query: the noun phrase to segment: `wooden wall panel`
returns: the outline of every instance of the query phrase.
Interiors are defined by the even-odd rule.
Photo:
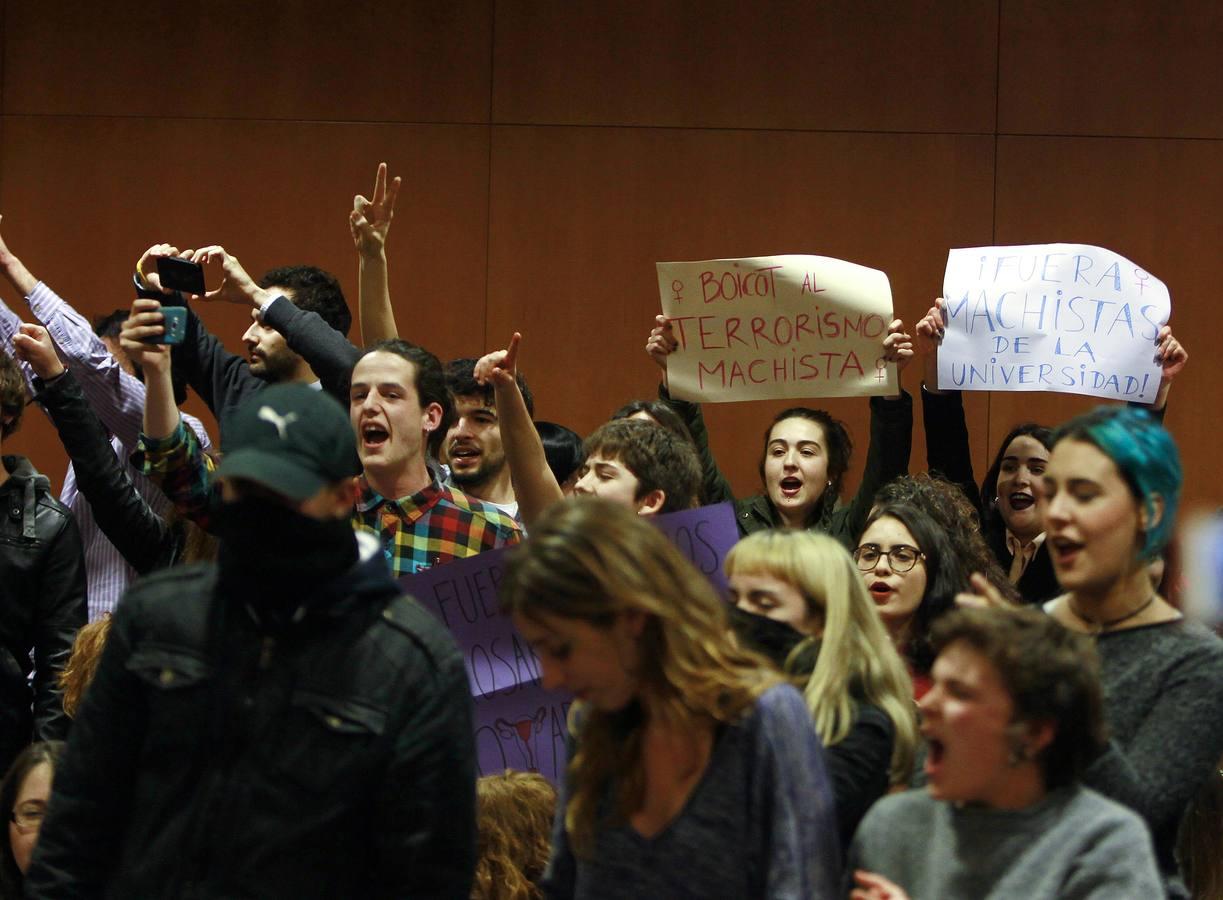
[[[1223,504],[1223,488],[1211,460],[1223,371],[1212,337],[1217,331],[1217,264],[1223,228],[1223,142],[1212,141],[1009,137],[1000,139],[998,166],[997,242],[1003,245],[1063,240],[1095,244],[1116,250],[1166,282],[1173,302],[1172,328],[1190,352],[1190,361],[1173,388],[1166,423],[1178,440],[1184,464],[1186,502],[1191,505]],[[1017,420],[1057,422],[1094,406],[1092,399],[1059,394],[996,394],[992,394],[991,448]]]
[[[1223,138],[1223,55],[1223,6],[1213,0],[1167,3],[1160,0],[1075,0],[1001,0],[999,67],[999,130],[1005,133]]]
[[[460,336],[484,319],[488,145],[486,129],[468,126],[338,125],[233,121],[201,128],[200,121],[8,116],[4,122],[2,213],[5,239],[27,265],[89,316],[131,303],[130,271],[140,252],[163,239],[183,247],[218,242],[237,254],[255,278],[273,266],[307,262],[337,273],[356,315],[356,257],[346,220],[354,192],[370,193],[377,161],[384,159],[406,179],[387,250],[400,330],[444,356],[457,354],[465,345]],[[235,306],[205,308],[201,316],[229,347],[238,351],[250,312]]]
[[[81,0],[53,3],[20,0],[8,3],[4,34],[5,113],[174,117],[481,122],[488,119],[492,6],[489,0],[423,0],[331,2],[324,0],[218,0],[205,5],[171,4],[150,0],[105,4]]]
[[[981,137],[820,134],[777,132],[498,127],[494,128],[489,267],[489,333],[499,347],[516,328],[524,333],[523,368],[536,387],[539,417],[555,419],[585,433],[629,398],[653,395],[659,374],[642,350],[659,303],[654,268],[655,261],[810,252],[848,259],[888,271],[898,309],[911,321],[926,309],[939,286],[947,247],[989,238],[993,142]],[[758,436],[769,417],[790,402],[709,405],[707,411],[715,450],[739,492],[755,490]],[[814,401],[846,419],[860,440],[865,440],[867,416],[864,400]],[[985,424],[979,418],[978,439],[983,453]],[[924,463],[924,448],[917,446],[913,459]],[[919,380],[915,371],[906,380],[915,388]]]
[[[749,3],[632,0],[607,4],[554,1],[498,4],[495,32],[494,122],[503,123],[599,124],[787,129],[980,132],[994,129],[997,5],[973,0],[859,3],[848,0],[814,3],[786,0]]]

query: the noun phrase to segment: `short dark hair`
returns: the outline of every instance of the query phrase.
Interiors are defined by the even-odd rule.
[[[332,328],[347,336],[351,328],[352,317],[339,283],[334,275],[314,266],[297,265],[275,268],[265,273],[258,283],[261,288],[283,288],[293,291],[292,302],[299,308],[317,313]]]
[[[926,576],[925,591],[913,618],[908,645],[899,649],[917,671],[928,674],[934,660],[934,653],[930,643],[930,630],[935,621],[955,607],[955,595],[969,588],[967,576],[961,566],[947,534],[934,518],[919,507],[906,503],[893,502],[876,505],[868,517],[863,533],[876,521],[887,516],[899,520],[912,535],[924,557]]]
[[[695,445],[691,432],[679,414],[666,403],[660,400],[642,400],[638,399],[629,402],[612,413],[610,420],[627,419],[639,413],[644,413],[654,420],[657,424],[671,431],[684,440]]]
[[[93,321],[93,329],[98,338],[118,338],[124,323],[131,313],[129,309],[118,308],[107,314],[96,316]]]
[[[828,464],[827,469],[829,484],[812,512],[811,521],[817,522],[823,519],[835,506],[839,498],[845,476],[848,470],[853,447],[852,440],[845,424],[826,411],[807,407],[793,407],[782,410],[775,415],[765,432],[758,471],[763,485],[765,479],[764,466],[770,440],[774,426],[787,419],[799,418],[811,421],[821,426],[825,439]]]
[[[366,348],[358,358],[357,362],[376,352],[383,352],[399,356],[413,365],[414,375],[414,386],[422,409],[432,403],[436,403],[442,408],[442,417],[438,428],[429,435],[427,446],[430,453],[436,456],[456,416],[454,401],[446,382],[442,366],[437,357],[426,349],[398,338],[394,338],[378,342]],[[349,377],[351,383],[351,371]]]
[[[932,643],[936,653],[961,640],[987,659],[997,671],[1013,702],[1015,722],[1028,723],[1051,722],[1056,730],[1053,739],[1038,757],[1048,789],[1057,788],[1078,780],[1105,745],[1107,739],[1097,652],[1089,638],[1067,629],[1050,616],[1034,609],[965,608],[948,613],[933,628]]]
[[[27,401],[27,389],[23,373],[15,360],[6,352],[0,351],[0,412],[5,417],[12,417],[12,420],[0,426],[0,437],[6,438],[18,429]]]
[[[607,422],[585,439],[584,448],[586,457],[598,455],[621,462],[639,481],[636,499],[641,499],[652,491],[661,489],[665,494],[664,504],[660,511],[664,513],[688,509],[695,505],[699,497],[701,480],[700,464],[693,446],[662,426],[641,420],[621,419]]]
[[[541,440],[548,465],[557,482],[561,485],[580,468],[585,459],[582,438],[578,433],[562,425],[546,421],[535,421],[535,426]]]
[[[12,814],[19,791],[31,771],[42,763],[48,763],[54,771],[62,755],[65,745],[62,740],[30,743],[17,755],[0,783],[0,809],[4,810],[6,818]],[[12,852],[11,842],[6,839],[0,842],[0,897],[22,897],[23,876],[18,868]]]
[[[474,369],[478,360],[474,358],[457,358],[445,363],[445,377],[452,394],[456,397],[469,396],[477,396],[482,397],[486,406],[495,407],[495,393],[492,384],[482,385],[474,377]],[[534,418],[534,398],[523,375],[520,371],[515,377],[529,415]]]

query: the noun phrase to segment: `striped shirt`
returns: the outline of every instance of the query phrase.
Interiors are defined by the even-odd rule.
[[[27,298],[33,316],[43,324],[54,339],[90,405],[112,436],[112,446],[118,458],[126,463],[136,445],[144,414],[145,384],[123,370],[84,317],[41,281]],[[89,620],[93,621],[112,611],[136,573],[97,526],[87,500],[77,490],[74,470],[69,465],[60,498],[76,517],[83,542],[87,577]],[[156,485],[136,470],[128,469],[135,487],[154,512],[165,518],[173,507]],[[8,345],[21,324],[21,319],[0,301],[0,339]],[[212,446],[206,431],[198,418],[183,416],[205,450]],[[26,362],[20,364],[31,392],[33,373]]]

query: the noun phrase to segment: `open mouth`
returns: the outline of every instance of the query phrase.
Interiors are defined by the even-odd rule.
[[[1034,506],[1035,502],[1035,498],[1032,494],[1024,492],[1016,492],[1008,495],[1008,500],[1009,504],[1014,511],[1021,511],[1026,510]]]
[[[367,448],[376,448],[382,446],[389,438],[389,433],[379,425],[371,424],[362,425],[361,433],[363,445]]]
[[[1050,537],[1049,544],[1053,561],[1062,566],[1069,566],[1082,550],[1085,545],[1065,537]]]
[[[470,446],[458,446],[449,449],[449,456],[453,462],[463,462],[478,459],[482,453],[478,448]]]
[[[802,488],[803,484],[802,480],[793,476],[789,476],[779,481],[779,488],[783,496],[788,497],[793,497],[797,495]]]
[[[876,581],[869,586],[868,590],[875,602],[881,605],[887,603],[894,590],[891,586],[884,582],[880,581]]]
[[[944,758],[945,752],[945,746],[942,741],[936,738],[927,737],[927,753],[924,768],[928,775],[937,770]]]

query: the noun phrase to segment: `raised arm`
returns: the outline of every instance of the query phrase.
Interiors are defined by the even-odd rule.
[[[667,373],[667,358],[679,346],[670,321],[666,316],[659,315],[655,317],[656,324],[650,333],[646,346],[646,352],[662,371],[659,396],[684,422],[692,437],[702,468],[702,502],[710,505],[735,499],[730,483],[721,472],[710,448],[708,434],[700,404],[670,397]]]
[[[486,355],[477,362],[474,375],[480,384],[493,384],[501,436],[522,521],[529,529],[546,508],[563,499],[563,493],[547,462],[542,442],[528,411],[517,381],[517,358],[521,335],[515,331],[507,348]]]
[[[946,300],[939,297],[915,327],[917,349],[923,359],[924,380],[921,391],[923,419],[927,452],[927,469],[939,473],[962,490],[980,514],[982,510],[980,491],[973,471],[969,439],[961,393],[957,391],[943,391],[938,388],[938,350],[945,334],[944,309]]]
[[[141,362],[145,370],[148,390],[144,432],[139,439],[131,462],[143,474],[153,479],[180,513],[208,531],[217,502],[208,459],[191,431],[184,427],[173,397],[173,389],[170,377],[168,346],[144,344],[144,339],[163,333],[162,316],[155,300],[138,299],[134,302],[132,316],[125,322],[121,336],[121,344],[130,357]]]
[[[1188,360],[1188,353],[1178,340],[1173,335],[1170,327],[1165,325],[1160,328],[1156,341],[1156,361],[1161,365],[1161,378],[1155,401],[1149,409],[1162,420],[1166,407],[1173,379],[1183,370]]]
[[[399,336],[389,295],[389,280],[385,246],[397,196],[402,180],[398,175],[388,184],[387,163],[382,163],[378,166],[372,200],[356,194],[349,218],[350,230],[358,253],[359,265],[359,320],[363,342],[368,345]]]
[[[209,332],[189,305],[184,340],[174,348],[172,355],[174,369],[181,374],[188,384],[204,401],[215,416],[220,417],[227,397],[232,402],[261,383],[250,371],[249,364],[241,356],[229,352],[217,338]],[[194,260],[199,251],[184,250],[180,252],[168,243],[151,246],[137,262],[136,283],[144,299],[151,299],[174,292],[162,289],[154,266],[158,257],[178,256]],[[214,289],[206,298],[211,299],[220,292]]]
[[[29,296],[38,282],[21,261],[9,249],[0,233],[0,273],[21,296]],[[4,217],[0,215],[0,223]]]
[[[28,363],[36,374],[37,399],[48,413],[73,464],[78,489],[89,502],[99,528],[132,566],[142,574],[173,561],[171,529],[148,505],[135,488],[124,464],[116,457],[105,429],[85,397],[73,374],[65,368],[57,355],[53,341],[45,328],[35,325],[23,325],[21,334],[14,339],[15,352]]]
[[[893,478],[907,474],[912,440],[912,397],[901,388],[899,394],[889,397],[871,397],[870,402],[870,440],[861,483],[857,492],[846,509],[844,529],[837,529],[847,545],[855,540],[864,526],[878,489]],[[883,356],[886,361],[896,363],[901,373],[913,357],[912,339],[905,331],[903,321],[897,319],[891,323],[883,343]]]

